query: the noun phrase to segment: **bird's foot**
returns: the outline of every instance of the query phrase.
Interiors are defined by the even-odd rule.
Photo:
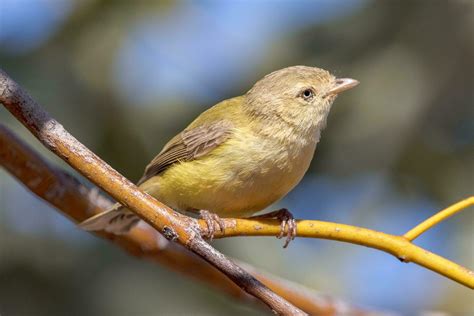
[[[199,215],[200,213],[200,218],[206,221],[207,228],[207,232],[205,236],[210,242],[214,238],[215,230],[216,232],[215,225],[216,223],[219,229],[223,234],[225,231],[225,222],[216,214],[206,210],[200,210]]]
[[[296,222],[291,212],[287,208],[284,208],[268,213],[251,217],[248,219],[266,219],[271,218],[280,220],[280,234],[276,237],[279,239],[283,238],[286,234],[286,239],[283,248],[287,247],[291,241],[295,239],[297,232],[297,227]]]

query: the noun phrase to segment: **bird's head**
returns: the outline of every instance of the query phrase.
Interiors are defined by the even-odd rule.
[[[262,119],[268,119],[269,122],[280,122],[283,128],[285,125],[297,129],[301,129],[305,131],[315,129],[319,131],[324,127],[326,119],[332,104],[338,94],[355,86],[359,83],[357,80],[346,78],[338,79],[327,71],[316,67],[300,66],[293,66],[275,71],[267,75],[256,83],[246,94],[246,106],[253,116]]]

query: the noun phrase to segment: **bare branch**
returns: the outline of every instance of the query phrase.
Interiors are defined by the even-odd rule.
[[[403,235],[407,240],[412,241],[429,229],[433,227],[442,221],[453,215],[470,206],[474,205],[474,196],[470,196],[472,197],[467,198],[452,205],[440,211],[431,217],[421,223]]]
[[[468,269],[418,246],[415,245],[403,236],[392,235],[372,230],[366,228],[336,223],[312,220],[297,220],[297,237],[317,238],[335,240],[364,246],[380,250],[393,255],[401,261],[406,263],[411,262],[415,263],[440,274],[470,288],[474,288],[474,272]],[[259,220],[241,219],[225,219],[225,233],[218,231],[213,238],[220,238],[238,236],[277,236],[280,231],[279,222],[274,220],[258,219]],[[198,221],[204,230],[206,228],[205,223]]]

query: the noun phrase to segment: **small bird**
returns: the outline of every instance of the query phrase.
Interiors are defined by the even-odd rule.
[[[171,139],[145,169],[144,176],[136,183],[141,189],[177,211],[198,213],[207,223],[210,240],[215,232],[215,223],[222,232],[225,227],[220,217],[248,217],[262,210],[283,197],[299,183],[309,167],[332,104],[339,93],[358,85],[358,80],[346,78],[338,79],[322,68],[303,66],[293,66],[272,72],[256,83],[246,94],[223,101],[205,111],[180,133]],[[90,218],[78,225],[85,230],[103,230],[117,234],[125,234],[141,220],[133,213],[118,203],[110,209]],[[292,215],[286,208],[252,218],[278,218],[281,223],[280,239],[286,234],[285,248],[296,235],[296,224]]]

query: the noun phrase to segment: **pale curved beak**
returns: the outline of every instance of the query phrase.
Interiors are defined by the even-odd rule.
[[[358,85],[359,81],[354,79],[348,78],[339,78],[335,80],[335,85],[323,96],[326,97],[332,95],[336,95],[342,92],[350,89]]]

